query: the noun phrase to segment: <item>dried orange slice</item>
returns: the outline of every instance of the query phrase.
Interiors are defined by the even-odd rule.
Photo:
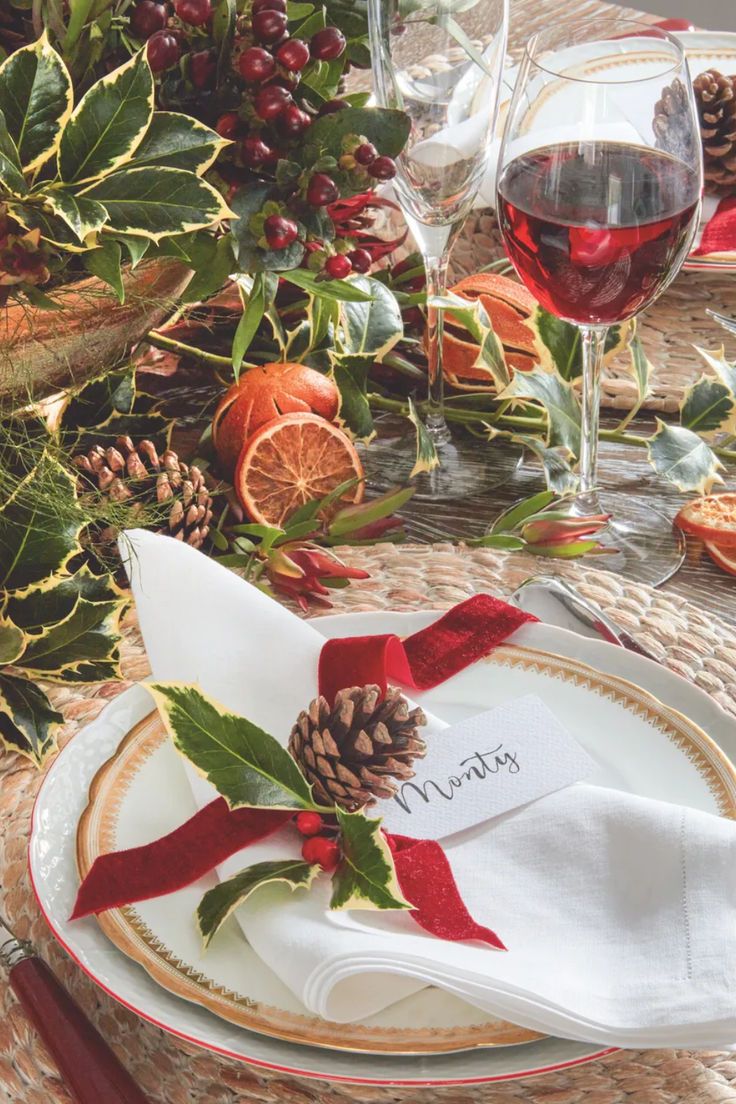
[[[675,523],[679,528],[697,538],[718,545],[720,549],[736,549],[736,493],[720,493],[695,499],[683,506],[675,517]]]
[[[736,548],[724,547],[718,544],[711,542],[705,542],[705,547],[710,557],[714,563],[728,573],[736,576]]]
[[[242,450],[237,464],[234,483],[240,502],[254,522],[280,527],[295,510],[306,503],[325,496],[347,481],[354,479],[363,480],[364,473],[360,459],[352,443],[340,429],[319,416],[308,413],[284,414],[264,425],[252,435]],[[361,482],[346,492],[343,501],[357,504],[362,501],[364,488]]]

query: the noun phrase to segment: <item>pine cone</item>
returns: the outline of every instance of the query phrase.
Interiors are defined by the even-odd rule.
[[[198,548],[207,536],[212,513],[212,502],[201,471],[182,462],[173,450],[167,449],[160,458],[152,440],[143,440],[136,445],[128,435],[116,438],[115,446],[95,445],[85,453],[74,456],[71,460],[80,471],[81,490],[94,488],[102,495],[116,502],[135,500],[131,505],[133,509],[158,504],[166,513],[165,522],[159,530]]]
[[[696,156],[687,90],[682,81],[676,79],[665,88],[660,99],[656,102],[653,124],[657,148],[669,153],[691,165],[695,163]]]
[[[415,758],[423,758],[427,748],[417,729],[427,723],[421,708],[410,709],[407,701],[398,690],[390,688],[382,701],[379,687],[371,685],[342,690],[337,694],[332,709],[324,697],[317,698],[299,716],[290,736],[289,751],[312,786],[316,800],[352,811],[373,804],[377,798],[389,798],[398,791],[395,779],[402,782],[414,776],[411,766]]]
[[[726,76],[715,70],[709,70],[699,75],[693,82],[699,115],[704,155],[704,173],[707,190],[722,194],[736,191],[736,76]]]

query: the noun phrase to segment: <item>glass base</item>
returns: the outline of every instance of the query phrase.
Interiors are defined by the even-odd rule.
[[[610,550],[606,555],[584,557],[582,562],[596,568],[619,574],[631,581],[656,586],[665,582],[675,574],[684,561],[686,548],[683,534],[666,515],[653,508],[648,499],[643,497],[609,498],[604,494],[592,502],[576,500],[576,513],[600,512],[613,514],[607,529],[600,537],[600,543]]]
[[[485,442],[460,433],[454,433],[449,442],[438,448],[440,466],[427,473],[421,473],[410,481],[410,475],[416,459],[415,434],[406,432],[406,422],[382,419],[375,424],[379,434],[365,450],[362,457],[366,472],[367,487],[380,491],[410,483],[416,488],[413,500],[448,501],[480,495],[509,481],[514,475],[522,461],[522,450],[505,442]]]

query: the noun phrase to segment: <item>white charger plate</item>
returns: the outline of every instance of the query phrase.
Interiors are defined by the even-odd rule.
[[[80,965],[110,994],[146,1018],[177,1035],[215,1051],[256,1064],[307,1076],[379,1084],[438,1084],[483,1082],[527,1076],[590,1060],[609,1051],[563,1040],[545,1039],[522,1046],[433,1056],[394,1057],[389,1055],[348,1054],[295,1045],[242,1030],[159,987],[141,968],[112,947],[94,919],[68,924],[67,919],[76,890],[75,843],[77,822],[86,805],[89,785],[100,766],[114,753],[123,736],[150,710],[150,699],[143,688],[134,688],[117,698],[92,725],[80,732],[50,769],[34,810],[30,860],[32,876],[39,902],[55,934]],[[612,742],[608,754],[600,744],[596,753],[602,768],[600,782],[717,812],[723,800],[722,787],[733,787],[733,773],[711,753],[709,769],[693,763],[681,749],[661,738],[643,742],[631,729],[628,740]],[[692,718],[736,758],[736,725],[707,695],[657,665],[619,649],[548,626],[530,624],[516,634],[515,643],[580,660],[649,690],[669,707]],[[479,664],[421,697],[428,708],[451,721],[525,691],[529,679],[515,667],[504,671],[504,680],[490,680],[491,668]],[[395,631],[403,636],[426,625],[437,615],[381,613],[322,618],[315,625],[329,636]],[[166,815],[167,795],[158,788],[155,815]],[[142,839],[158,834],[145,825]],[[168,803],[168,812],[177,824],[177,810]],[[706,775],[712,767],[721,780]],[[403,1014],[393,1009],[389,1017]]]

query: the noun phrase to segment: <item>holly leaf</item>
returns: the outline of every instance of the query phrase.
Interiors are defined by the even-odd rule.
[[[65,223],[81,244],[85,244],[88,236],[95,233],[103,227],[108,217],[106,209],[100,204],[82,195],[76,196],[70,191],[60,187],[53,187],[44,192],[44,200],[47,208]]]
[[[529,322],[534,329],[542,346],[543,357],[547,353],[556,371],[563,380],[572,381],[581,376],[583,368],[581,335],[578,327],[551,314],[539,305]],[[609,327],[605,343],[605,357],[609,358],[625,346],[629,330],[628,324]]]
[[[24,651],[15,664],[41,678],[52,679],[64,675],[64,681],[91,682],[119,674],[119,621],[124,603],[119,599],[105,602],[91,602],[79,596],[70,613],[63,620],[45,629],[42,634],[29,638]]]
[[[106,421],[114,414],[131,414],[136,400],[135,368],[131,365],[127,364],[123,367],[109,371],[89,381],[75,391],[70,392],[59,419],[59,428],[63,434],[71,434],[82,429],[92,428]]]
[[[547,413],[548,421],[547,446],[562,446],[575,456],[579,455],[580,444],[581,416],[580,407],[571,382],[559,376],[544,371],[535,367],[531,371],[515,373],[511,383],[499,397],[503,400],[509,398],[520,398],[534,400],[542,405]]]
[[[10,191],[20,196],[25,195],[29,190],[22,172],[18,151],[8,131],[4,114],[0,109],[0,182]]]
[[[736,426],[736,397],[724,383],[704,375],[687,389],[680,404],[680,415],[681,425],[699,434],[721,431],[733,433]]]
[[[26,173],[34,173],[56,153],[64,126],[72,113],[73,95],[71,78],[60,57],[50,45],[46,31],[37,41],[12,53],[0,66],[0,99],[8,132],[17,150],[20,161]]]
[[[91,603],[107,603],[117,601],[127,604],[129,600],[128,594],[117,585],[109,574],[95,575],[88,565],[84,563],[75,574],[65,577],[53,574],[39,583],[11,595],[7,603],[5,612],[15,625],[27,633],[39,634],[69,617],[81,597]]]
[[[709,350],[696,346],[696,350],[702,357],[715,374],[716,378],[726,386],[732,394],[736,395],[736,364],[731,364],[726,360],[724,346],[714,350]]]
[[[294,890],[300,888],[308,889],[321,869],[318,865],[312,865],[300,860],[273,860],[255,864],[216,886],[204,895],[197,909],[197,923],[206,948],[228,918],[241,905],[258,889],[269,884],[284,883]]]
[[[631,373],[637,385],[637,399],[619,425],[619,430],[624,429],[635,417],[649,393],[649,382],[652,372],[652,366],[647,357],[639,336],[635,335],[630,343],[630,363]]]
[[[84,265],[89,272],[111,287],[121,305],[125,303],[125,288],[122,272],[122,248],[119,242],[111,238],[106,238],[99,247],[88,251],[84,256]]]
[[[718,472],[723,466],[714,452],[698,435],[686,428],[668,425],[657,419],[658,428],[656,433],[648,439],[647,445],[650,462],[657,473],[672,483],[679,491],[708,494],[715,482],[723,482]]]
[[[210,184],[191,173],[175,168],[149,166],[138,168],[122,169],[98,181],[87,188],[84,195],[101,203],[109,215],[108,228],[122,233],[141,236],[157,241],[169,236],[209,227],[232,215],[223,198]]]
[[[303,164],[309,164],[324,156],[340,157],[344,152],[342,143],[345,136],[357,134],[363,136],[380,150],[382,155],[396,157],[402,151],[410,133],[411,121],[404,112],[392,109],[376,108],[365,109],[351,107],[334,114],[318,118],[307,131],[303,147]]]
[[[414,465],[408,478],[413,480],[419,473],[430,472],[441,464],[434,444],[424,423],[419,416],[412,398],[408,397],[408,404],[409,408],[408,419],[415,428],[416,438],[416,456]]]
[[[381,830],[381,819],[368,819],[362,812],[354,813],[345,812],[338,807],[336,811],[341,835],[342,855],[332,879],[331,909],[339,910],[354,909],[374,909],[389,910],[408,909],[412,906],[402,896],[396,875],[390,849]]]
[[[25,636],[21,629],[9,621],[2,619],[0,623],[0,666],[12,664],[22,654],[25,644]]]
[[[529,450],[541,463],[544,471],[545,479],[548,488],[557,494],[568,494],[576,489],[579,481],[576,473],[570,465],[571,454],[565,448],[554,448],[546,446],[540,439],[530,435],[515,434],[511,440]]]
[[[208,127],[187,115],[174,112],[157,111],[153,115],[150,125],[142,141],[136,150],[134,159],[136,166],[147,164],[184,169],[201,176],[209,169],[222,149],[231,144]]]
[[[352,356],[336,357],[332,358],[332,375],[340,395],[340,404],[338,414],[338,424],[349,431],[357,440],[369,442],[375,434],[373,419],[367,395],[368,374],[373,362],[373,357]]]
[[[30,759],[38,766],[42,766],[48,754],[54,748],[56,731],[63,721],[62,714],[53,709],[45,693],[34,683],[19,676],[0,673],[0,740],[8,750],[20,753]]]
[[[83,97],[64,128],[59,147],[59,174],[62,182],[78,184],[105,176],[129,161],[149,128],[154,109],[154,83],[144,48],[124,64],[94,84]]]
[[[71,556],[81,550],[78,537],[86,519],[77,502],[74,481],[59,463],[45,455],[27,476],[19,483],[0,509],[0,589],[11,590],[24,587],[62,569]]]
[[[352,286],[364,291],[370,301],[356,302],[343,301],[340,306],[341,340],[344,351],[351,355],[370,355],[379,360],[403,337],[403,323],[400,308],[392,291],[379,281],[365,276],[354,276],[351,281]]]
[[[432,298],[429,303],[434,306],[448,311],[447,320],[463,326],[478,346],[479,352],[474,366],[485,370],[494,382],[496,389],[500,391],[507,387],[511,379],[505,357],[503,346],[494,331],[491,320],[480,299],[470,304],[459,296],[449,293],[445,296]]]
[[[146,684],[176,747],[234,808],[246,806],[292,809],[315,809],[310,787],[293,758],[273,737],[243,717],[231,713],[192,685],[173,683]]]

